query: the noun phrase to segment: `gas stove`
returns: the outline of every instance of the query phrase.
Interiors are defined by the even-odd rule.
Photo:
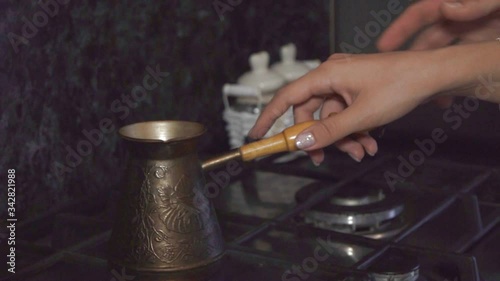
[[[402,215],[405,208],[405,195],[401,192],[393,190],[383,185],[379,186],[366,182],[354,182],[347,187],[340,190],[329,200],[313,207],[309,210],[305,211],[303,216],[305,222],[315,227],[334,231],[360,235],[377,239],[386,238],[398,233],[407,226],[408,218]],[[313,195],[317,191],[322,189],[322,185],[318,185],[311,187],[303,187],[296,195],[296,201],[300,203],[305,201]]]
[[[206,174],[207,180],[215,182],[220,188],[213,201],[226,245],[226,256],[212,265],[187,272],[145,275],[132,272],[125,268],[112,268],[108,266],[106,249],[115,208],[114,203],[118,192],[114,191],[106,197],[96,195],[72,203],[23,223],[18,229],[18,271],[10,280],[38,281],[93,280],[115,281],[128,280],[280,280],[297,281],[302,280],[447,281],[495,281],[500,279],[500,170],[491,165],[466,164],[437,156],[427,159],[410,174],[401,175],[398,171],[401,161],[389,152],[383,152],[358,164],[341,153],[332,150],[323,164],[317,168],[305,156],[286,163],[274,163],[279,156],[270,157],[248,164],[241,164],[240,174],[231,176],[229,183],[221,181],[222,169]]]

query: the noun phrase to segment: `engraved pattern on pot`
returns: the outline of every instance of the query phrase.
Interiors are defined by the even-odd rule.
[[[177,183],[173,189],[169,186],[159,186],[157,189],[161,202],[159,203],[160,215],[161,220],[163,221],[167,229],[180,233],[189,233],[199,231],[203,228],[201,213],[194,205],[195,194],[192,189],[192,184],[188,178],[183,174],[181,178]]]
[[[182,175],[174,187],[162,181],[169,177],[170,167],[156,165],[143,170],[144,179],[138,194],[131,194],[130,207],[136,212],[132,223],[132,229],[138,229],[132,235],[133,251],[129,257],[130,261],[147,261],[151,263],[159,261],[170,264],[178,260],[189,260],[209,255],[213,249],[208,248],[200,252],[199,245],[205,243],[205,237],[201,237],[199,232],[204,229],[202,213],[195,205],[195,193],[193,189],[194,184],[186,175]],[[194,236],[188,235],[191,233],[198,234]],[[179,233],[184,235],[179,237]]]
[[[150,178],[151,174],[164,176],[169,170],[169,168],[165,166],[150,166],[142,169],[141,168],[144,179],[139,189],[134,189],[128,194],[129,210],[134,210],[133,218],[131,222],[131,229],[137,230],[130,234],[132,250],[126,258],[131,262],[147,261],[145,262],[153,263],[157,260],[161,260],[160,256],[156,252],[154,243],[157,239],[158,233],[155,226],[155,221],[152,216],[156,211],[156,204],[157,200],[152,191]]]

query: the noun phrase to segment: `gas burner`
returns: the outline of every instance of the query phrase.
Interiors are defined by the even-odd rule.
[[[418,272],[418,268],[416,271],[412,271],[408,273],[399,274],[395,273],[386,273],[380,274],[376,273],[372,274],[373,280],[376,281],[415,281],[417,280],[419,275]]]
[[[400,215],[404,209],[404,202],[401,194],[369,184],[358,182],[340,190],[328,201],[313,207],[304,213],[304,218],[305,222],[319,228],[340,232],[356,234],[377,239],[386,238],[391,236],[397,233],[406,226],[404,219]],[[320,186],[312,186],[299,190],[296,195],[296,199],[298,203],[305,201],[313,194],[323,187]]]
[[[417,258],[409,255],[397,249],[392,249],[385,253],[379,261],[373,265],[368,270],[372,272],[371,276],[374,281],[416,281],[419,277],[419,264]]]

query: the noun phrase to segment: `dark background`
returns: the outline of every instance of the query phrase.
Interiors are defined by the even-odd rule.
[[[236,0],[204,1],[185,0],[179,1],[90,1],[71,1],[66,5],[59,4],[59,11],[29,39],[29,45],[21,44],[17,53],[9,40],[8,33],[21,34],[26,19],[32,20],[34,14],[43,10],[35,1],[0,1],[0,145],[2,149],[0,172],[3,183],[7,169],[15,168],[17,180],[17,215],[25,218],[93,192],[104,192],[116,187],[122,176],[126,154],[115,132],[120,126],[140,121],[163,119],[189,120],[203,123],[208,130],[200,145],[202,155],[217,153],[229,149],[222,114],[221,88],[224,83],[233,82],[248,69],[248,55],[263,49],[271,53],[271,62],[277,61],[279,46],[292,42],[297,45],[299,59],[324,59],[343,42],[354,45],[355,27],[362,29],[373,19],[369,11],[385,10],[388,1],[348,0],[336,1],[335,20],[330,22],[330,1],[266,1]],[[499,138],[498,105],[482,104],[477,112],[472,113],[458,130],[449,130],[450,125],[443,121],[443,110],[427,105],[387,127],[380,142],[381,146],[401,145],[412,146],[414,137],[427,138],[436,126],[443,127],[452,138],[446,145],[449,150],[477,146],[486,153],[494,150]],[[141,85],[147,66],[154,68],[158,65],[160,71],[170,73],[145,99],[124,118],[111,110],[113,102],[120,99],[122,94],[129,95],[136,85]],[[67,164],[68,150],[75,149],[80,141],[87,140],[83,132],[99,128],[99,123],[107,117],[115,128],[104,135],[102,141],[70,171],[54,169]],[[221,7],[230,3],[240,3],[224,12],[222,21],[213,5]],[[374,45],[377,36],[373,36],[367,46],[359,49],[364,53],[376,51]],[[335,36],[330,36],[329,26],[333,22],[335,27]],[[0,202],[5,202],[5,188],[0,193]],[[0,213],[4,213],[6,204],[1,203]],[[401,0],[403,7],[410,1]]]
[[[6,180],[7,169],[15,168],[17,180],[17,215],[26,217],[92,192],[105,191],[119,183],[126,155],[115,132],[120,126],[140,121],[163,119],[189,120],[203,123],[208,130],[200,145],[200,151],[205,154],[211,154],[229,149],[222,115],[221,89],[224,83],[233,82],[248,69],[248,55],[263,49],[269,51],[273,62],[277,60],[279,47],[291,41],[297,45],[299,58],[316,58],[325,59],[328,55],[328,1],[244,1],[223,13],[224,19],[220,18],[214,7],[215,1],[99,1],[84,1],[71,1],[66,5],[59,5],[59,10],[29,41],[29,45],[20,44],[17,54],[9,41],[8,34],[22,35],[23,17],[32,20],[34,14],[44,10],[34,1],[0,1],[1,35],[0,94],[0,144],[2,148],[0,173]],[[134,86],[141,85],[147,66],[156,67],[170,75],[124,118],[110,110],[112,102],[120,98],[122,94],[130,95]],[[69,172],[54,171],[57,163],[67,166],[68,147],[75,150],[80,140],[87,140],[82,131],[97,129],[102,118],[109,118],[115,126],[81,163]],[[6,190],[2,187],[1,202],[5,202]],[[0,208],[2,215],[7,205],[2,203]],[[221,0],[226,6],[230,2]]]

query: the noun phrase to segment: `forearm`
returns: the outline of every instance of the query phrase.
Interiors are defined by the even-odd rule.
[[[436,92],[444,92],[454,95],[474,96],[479,99],[496,103],[500,103],[500,41],[490,41],[492,42],[454,46],[436,50],[430,51],[430,59],[436,67],[436,77],[433,78],[431,83],[436,84]]]

